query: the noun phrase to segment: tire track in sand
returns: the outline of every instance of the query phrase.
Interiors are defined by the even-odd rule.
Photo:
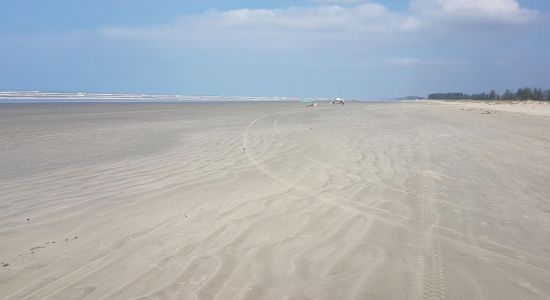
[[[399,215],[386,210],[374,207],[369,207],[358,204],[350,203],[337,196],[329,194],[320,195],[323,191],[318,189],[314,190],[310,190],[298,187],[302,179],[302,177],[295,182],[291,182],[273,173],[258,161],[250,148],[249,132],[254,125],[263,120],[276,115],[276,113],[261,116],[250,122],[245,128],[243,132],[242,144],[244,149],[246,149],[246,156],[253,166],[266,175],[275,181],[287,186],[306,195],[322,201],[330,205],[351,213],[369,218],[372,218],[391,225],[399,225],[403,226],[405,221],[409,219],[409,217]]]
[[[417,243],[423,247],[420,249],[420,263],[422,284],[421,289],[420,299],[425,299],[438,300],[445,299],[445,284],[444,259],[440,240],[440,236],[438,226],[438,215],[435,207],[436,203],[436,199],[434,198],[435,182],[441,179],[431,171],[423,171],[416,175],[414,181],[418,180],[417,185],[420,192],[420,197],[416,197],[420,202],[421,214],[420,212],[418,222],[419,229],[417,233]],[[421,155],[426,156],[423,161],[429,161],[430,152],[424,137],[419,137],[423,142],[421,148]]]

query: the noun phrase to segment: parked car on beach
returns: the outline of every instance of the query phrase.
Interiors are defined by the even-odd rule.
[[[344,105],[345,103],[344,99],[339,98],[335,98],[332,102],[332,104],[339,104]]]

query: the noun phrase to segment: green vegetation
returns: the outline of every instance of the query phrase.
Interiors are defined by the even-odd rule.
[[[431,94],[427,97],[430,99],[457,100],[527,100],[546,101],[550,101],[550,90],[545,90],[538,88],[520,88],[515,92],[508,89],[501,95],[497,93],[493,90],[488,93],[471,94],[461,93],[453,92],[455,93],[437,93]]]

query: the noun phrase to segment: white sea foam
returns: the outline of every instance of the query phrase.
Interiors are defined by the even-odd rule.
[[[126,101],[130,102],[151,101],[158,102],[201,101],[296,101],[300,99],[294,97],[276,97],[248,96],[227,96],[205,95],[175,95],[153,94],[125,94],[103,93],[91,93],[75,92],[67,93],[51,92],[29,91],[6,91],[0,93],[0,100],[38,100],[46,102],[49,101],[80,101],[84,100],[103,101]]]

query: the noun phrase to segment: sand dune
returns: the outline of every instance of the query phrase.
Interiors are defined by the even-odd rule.
[[[549,118],[502,112],[486,114],[453,106],[423,103],[351,104],[336,107],[325,103],[311,110],[294,103],[137,104],[64,104],[4,105],[0,106],[0,182],[0,299],[547,299],[550,295],[550,126]]]

